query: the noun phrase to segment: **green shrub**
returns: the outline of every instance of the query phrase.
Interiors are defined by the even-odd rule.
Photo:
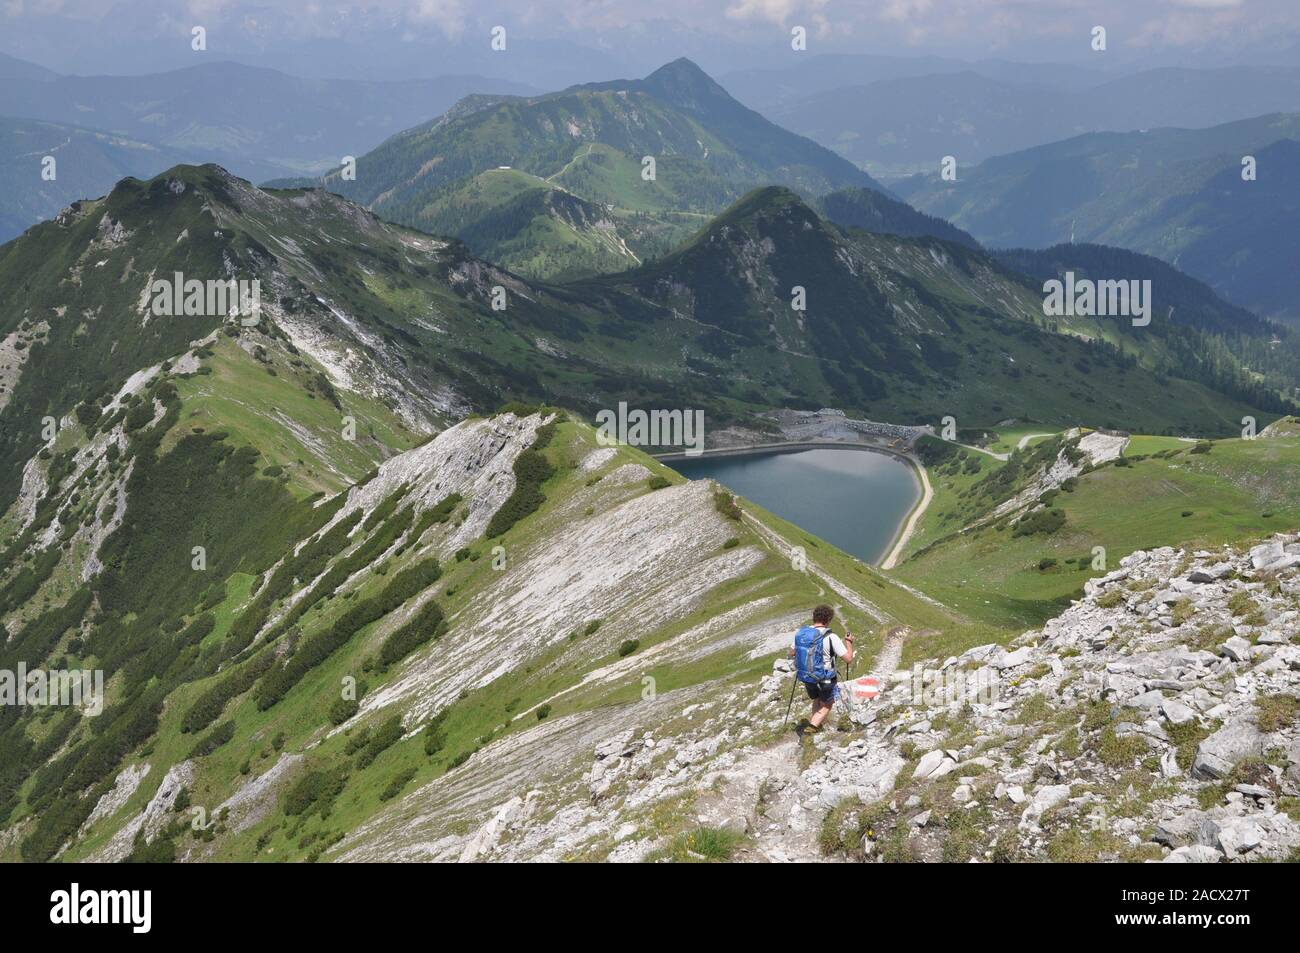
[[[1260,730],[1267,733],[1280,731],[1295,723],[1300,712],[1300,701],[1293,695],[1279,693],[1256,698],[1256,720]]]
[[[742,517],[742,512],[731,494],[720,488],[713,493],[715,509],[725,517],[734,521],[740,521]]]
[[[329,709],[328,716],[331,723],[337,726],[342,724],[350,719],[359,711],[360,705],[359,701],[340,697],[333,702]]]
[[[501,536],[518,522],[539,509],[545,499],[540,488],[556,471],[544,454],[544,448],[551,442],[557,422],[553,421],[538,430],[533,444],[516,458],[513,468],[516,482],[515,489],[490,520],[485,534],[489,539]]]
[[[1040,509],[1016,522],[1011,536],[1016,537],[1041,534],[1050,535],[1058,531],[1066,523],[1066,514],[1059,507],[1050,509]]]
[[[221,723],[196,743],[190,753],[189,757],[195,759],[207,756],[232,739],[235,733],[236,726],[234,720],[228,720]]]
[[[265,711],[275,704],[310,671],[348,642],[361,630],[401,605],[413,593],[437,577],[440,571],[433,560],[408,568],[394,577],[377,597],[360,600],[340,616],[329,629],[307,638],[283,666],[269,671],[258,686],[258,707]],[[312,591],[330,592],[353,572],[368,564],[394,542],[401,530],[392,526],[396,518],[341,562],[342,568],[336,567],[325,574]],[[411,509],[407,508],[401,512],[407,515],[405,525],[409,525]],[[307,601],[306,597],[295,606],[300,607]]]
[[[676,863],[728,862],[743,839],[741,834],[725,828],[700,827],[695,830],[678,834],[667,847],[653,855],[651,859],[668,861]]]
[[[416,768],[411,767],[395,775],[379,796],[379,800],[383,802],[395,798],[414,777],[416,773]]]
[[[623,642],[619,647],[618,654],[622,658],[630,655],[636,651],[639,647],[639,640],[631,639]]]
[[[357,768],[366,769],[376,758],[390,747],[400,741],[404,733],[400,716],[393,716],[387,720],[369,736],[357,759]]]
[[[285,814],[291,816],[309,816],[314,813],[318,813],[323,817],[327,815],[334,801],[346,785],[347,775],[345,766],[310,770],[289,789],[284,797],[283,808]]]
[[[435,601],[429,600],[416,614],[412,619],[400,627],[386,638],[380,649],[380,660],[383,665],[387,666],[397,662],[419,646],[439,637],[445,628],[443,612]]]
[[[427,722],[423,731],[424,741],[424,751],[427,756],[433,756],[439,753],[445,746],[447,738],[445,724],[451,708],[445,708]]]
[[[253,685],[270,667],[274,660],[274,654],[267,649],[242,664],[200,695],[182,717],[180,727],[183,734],[203,730],[219,717],[230,700],[249,690]]]

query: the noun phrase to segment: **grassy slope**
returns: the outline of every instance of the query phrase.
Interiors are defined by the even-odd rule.
[[[221,334],[200,360],[199,373],[173,376],[182,404],[177,423],[160,442],[163,455],[173,452],[180,439],[196,430],[225,433],[224,443],[228,448],[251,447],[259,453],[258,467],[282,466],[277,481],[299,501],[319,491],[334,492],[345,489],[382,460],[419,442],[386,407],[351,394],[340,394],[341,413],[321,395],[309,396],[308,383],[319,370],[307,360],[273,347],[261,361]],[[246,606],[254,576],[238,571],[217,582],[226,594],[212,609],[216,625],[201,645],[208,646],[220,641]],[[70,571],[72,563],[65,559],[29,602],[5,620],[12,631],[41,608],[61,605],[79,584]],[[157,751],[150,761],[164,766],[144,787],[156,787],[168,764],[183,760],[198,737],[162,731],[148,747]],[[181,687],[169,699],[167,715],[176,721],[196,694],[194,684]],[[81,427],[68,427],[61,432],[56,447],[61,450],[85,443]],[[355,416],[357,440],[342,440],[340,424],[342,411]],[[107,685],[110,704],[116,699],[116,675]],[[72,854],[100,844],[106,837],[90,839]],[[1,856],[18,860],[16,840]],[[184,619],[187,623],[201,614],[196,606]],[[13,525],[14,512],[5,513],[4,526]],[[224,506],[239,507],[240,499],[227,499]],[[88,735],[88,729],[73,734],[74,742]],[[34,778],[30,778],[21,790],[30,792]],[[93,655],[80,660],[82,664],[93,665]],[[85,554],[75,548],[71,554],[80,557]],[[25,807],[13,815],[21,820]]]
[[[238,433],[257,450],[266,466],[280,466],[287,471],[285,477],[303,497],[316,492],[334,493],[345,488],[393,452],[411,448],[416,440],[383,405],[348,392],[338,392],[339,408],[309,385],[319,369],[304,358],[269,351],[264,362],[252,359],[230,339],[220,335],[207,362],[211,375],[197,375],[181,383],[179,389],[186,408],[181,420],[188,428],[225,429]],[[344,439],[344,416],[354,418],[356,440]]]
[[[537,719],[531,714],[513,717],[550,698],[553,716],[633,700],[641,685],[597,682],[572,690],[587,673],[614,660],[613,653],[589,657],[583,650],[585,620],[575,620],[575,636],[498,679],[489,691],[476,692],[452,706],[444,752],[432,758],[425,756],[419,735],[387,750],[368,768],[354,772],[328,818],[289,819],[277,810],[268,821],[220,842],[219,859],[300,859],[327,842],[330,834],[354,828],[381,807],[380,794],[394,776],[409,768],[416,769],[411,786],[447,770],[452,758],[506,732],[522,730]],[[280,735],[284,751],[302,751],[316,742],[309,755],[312,764],[341,763],[346,735],[325,739],[326,712],[344,675],[360,675],[374,692],[396,673],[361,672],[378,645],[371,625],[311,673],[277,705],[262,713],[248,694],[229,705],[223,717],[236,719],[235,738],[200,762],[199,775],[191,790],[194,805],[217,805],[244,779],[238,770],[247,759],[254,775],[270,767],[277,757],[273,740]],[[987,639],[989,627],[970,624],[897,587],[865,565],[746,502],[743,508],[792,545],[803,545],[822,568],[847,581],[895,619],[969,642]],[[706,606],[642,638],[639,652],[759,596],[775,597],[779,611],[801,612],[828,595],[817,579],[791,569],[787,556],[776,551],[745,522],[734,526],[740,545],[762,545],[770,554],[750,572],[712,592]],[[514,553],[543,541],[556,529],[556,519],[587,486],[588,476],[571,465],[595,447],[594,432],[584,425],[564,423],[546,453],[559,472],[543,488],[548,500],[543,511],[519,523],[499,541]],[[660,665],[647,669],[660,691],[707,682],[752,681],[770,670],[770,658],[747,659],[747,649],[737,646],[683,666]],[[117,817],[127,818],[152,796],[168,764],[184,760],[197,737],[179,732],[180,716],[212,679],[179,689],[168,706],[148,760],[156,767]],[[486,544],[479,542],[472,559],[448,562],[436,588],[449,617],[469,611],[495,581]],[[349,598],[337,597],[303,617],[306,634],[324,627],[353,600],[373,594],[386,578],[373,575]],[[850,607],[844,607],[843,623],[866,636],[860,645],[870,656],[882,645],[882,627]],[[677,484],[683,478],[629,447],[622,449],[600,472],[607,473],[626,463],[637,463]],[[84,857],[105,843],[113,825],[101,824],[69,857]],[[217,610],[223,621],[248,585],[231,585],[227,603]],[[623,501],[628,493],[614,486],[605,499]],[[410,554],[387,571],[386,579],[415,556]],[[632,494],[652,492],[645,483]]]
[[[1074,555],[1105,544],[1113,562],[1132,548],[1182,541],[1215,542],[1259,535],[1300,515],[1300,495],[1283,475],[1295,471],[1300,444],[1290,440],[1222,441],[1209,453],[1140,460],[1128,468],[1107,467],[1086,476],[1059,501],[1069,515],[1068,526],[1054,537],[1011,540],[1005,531],[958,539],[907,564],[898,575],[966,612],[968,617],[937,607],[820,540],[746,502],[742,509],[789,545],[803,545],[822,571],[848,584],[890,617],[882,624],[845,605],[842,621],[863,636],[860,645],[868,659],[879,651],[885,629],[896,620],[914,629],[904,662],[1010,637],[1082,583],[1089,573],[1034,570],[1042,554]],[[442,752],[427,757],[420,735],[395,744],[364,769],[354,769],[328,815],[288,818],[280,808],[246,831],[220,838],[215,858],[283,860],[308,858],[371,816],[385,803],[380,796],[396,777],[413,770],[408,788],[448,770],[454,759],[497,737],[536,722],[531,708],[549,700],[552,717],[634,700],[641,686],[628,682],[580,684],[584,675],[614,660],[613,645],[590,654],[583,620],[575,620],[575,635],[452,705]],[[372,693],[396,675],[366,664],[378,648],[377,624],[363,628],[268,711],[260,711],[250,693],[234,700],[222,716],[236,722],[234,738],[200,761],[191,794],[193,805],[216,805],[240,786],[244,763],[253,777],[275,764],[278,750],[306,753],[311,766],[342,765],[348,758],[344,733],[326,739],[328,709],[344,676],[358,676]],[[303,398],[291,372],[271,376],[246,352],[222,341],[208,361],[215,373],[187,379],[182,427],[195,411],[218,418],[235,444],[248,442],[272,455],[285,437],[266,416],[222,409],[226,388],[270,387],[258,396],[275,406]],[[816,601],[842,602],[817,576],[793,571],[787,557],[746,521],[733,528],[740,546],[760,545],[769,553],[754,569],[710,593],[708,604],[642,637],[639,652],[757,597],[772,596],[778,611],[801,612]],[[515,525],[500,542],[512,553],[528,550],[574,518],[590,477],[573,466],[595,446],[594,432],[585,425],[564,422],[545,454],[558,471],[543,487],[548,502],[542,511]],[[131,760],[148,760],[155,768],[112,822],[99,824],[66,855],[72,860],[90,855],[155,793],[168,765],[185,760],[199,736],[180,732],[180,718],[216,677],[180,687],[171,695],[155,738]],[[770,658],[751,659],[737,646],[684,665],[650,666],[659,691],[699,684],[756,680],[770,668]],[[496,582],[486,543],[479,541],[470,560],[448,560],[435,590],[449,617],[474,610]],[[376,593],[396,571],[419,558],[415,549],[306,613],[301,624],[305,636],[323,629],[356,601]],[[238,572],[225,581],[225,598],[216,606],[217,628],[204,642],[220,640],[248,598],[252,577]],[[674,483],[682,478],[635,450],[622,447],[600,473],[634,462]],[[648,485],[603,489],[595,483],[601,507],[652,491]],[[299,492],[314,484],[320,474],[293,467],[289,471]],[[999,465],[985,455],[959,451],[987,468]],[[373,726],[391,713],[384,710],[367,721]],[[978,585],[962,584],[978,567]],[[426,544],[448,529],[432,528]],[[605,632],[619,621],[604,619]]]
[[[1139,437],[1129,451],[1130,467],[1107,466],[1081,476],[1074,492],[1060,494],[1052,505],[1066,511],[1067,523],[1054,534],[1013,537],[1009,528],[989,528],[947,540],[901,565],[898,576],[975,618],[1001,626],[1026,628],[1058,613],[1089,577],[1102,574],[1091,569],[1093,547],[1104,547],[1109,569],[1134,550],[1166,545],[1200,547],[1250,540],[1296,524],[1300,516],[1300,487],[1292,477],[1300,463],[1300,439],[1218,440],[1209,454],[1190,453],[1191,443]],[[1037,569],[1043,559],[1058,560],[1050,569]],[[1064,560],[1085,557],[1082,569]],[[1163,457],[1143,456],[1154,449],[1171,455]]]

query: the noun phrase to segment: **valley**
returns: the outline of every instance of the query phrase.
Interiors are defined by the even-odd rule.
[[[1089,117],[1051,109],[1092,96],[1172,103],[1166,83],[1202,84],[1178,70],[1101,75],[987,61],[850,59],[730,78],[751,109],[687,57],[640,74],[636,78],[535,86],[504,77],[308,80],[232,62],[139,77],[67,77],[0,56],[3,103],[41,103],[43,119],[0,119],[0,145],[16,156],[56,150],[68,177],[1,201],[0,354],[0,861],[32,863],[599,862],[1268,862],[1300,859],[1300,348],[1283,261],[1295,211],[1287,184],[1296,113],[1241,116],[1247,69],[1203,111],[1228,125],[1066,135]],[[838,670],[840,694],[820,730],[786,649],[820,604],[856,648]],[[978,157],[953,182],[923,174],[880,181],[865,169],[907,170],[957,131]],[[1048,308],[1048,286],[1144,289],[1144,308]],[[93,707],[35,696],[10,673],[99,675]],[[956,86],[958,118],[935,124],[908,98]],[[897,102],[834,103],[847,90],[897,91]],[[1235,177],[1245,149],[1262,160],[1259,190]],[[892,115],[873,142],[849,118]],[[1054,119],[1032,130],[1011,108]]]

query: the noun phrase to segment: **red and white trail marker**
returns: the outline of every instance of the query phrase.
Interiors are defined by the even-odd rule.
[[[881,692],[881,685],[879,677],[868,675],[854,680],[849,684],[853,702],[870,701],[876,698]]]

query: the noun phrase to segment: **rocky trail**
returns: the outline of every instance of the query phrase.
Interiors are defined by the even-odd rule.
[[[680,831],[725,830],[735,839],[730,859],[754,862],[850,860],[1218,862],[1295,859],[1300,853],[1300,646],[1294,641],[1300,612],[1300,538],[1291,534],[1244,551],[1227,548],[1189,552],[1170,548],[1134,553],[1109,575],[1087,583],[1084,598],[1040,630],[1027,632],[1008,646],[980,645],[902,676],[896,672],[909,630],[894,626],[870,669],[891,677],[879,698],[834,712],[825,731],[801,740],[783,722],[791,686],[790,661],[780,656],[757,688],[741,686],[688,707],[685,732],[632,727],[596,747],[583,781],[592,801],[501,833],[493,857],[536,855],[537,845],[561,840],[573,845],[575,829],[612,839],[611,860],[655,859],[670,843],[672,830],[639,821],[650,804],[666,804]],[[791,725],[806,712],[806,698],[796,689]]]
[[[794,728],[807,715],[807,696],[794,685],[792,710],[782,738],[771,745],[742,751],[720,785],[697,803],[696,814],[701,825],[728,829],[749,835],[734,859],[751,862],[804,862],[825,860],[819,841],[823,819],[829,807],[818,784],[818,771],[805,780],[804,773],[809,764],[826,760],[830,746],[830,727],[825,735],[800,738]],[[910,631],[906,626],[894,626],[887,632],[882,650],[865,670],[851,671],[849,679],[872,673],[886,686],[899,667],[903,646]],[[850,702],[846,693],[833,712],[827,726],[839,721],[868,724],[875,718],[874,701]],[[877,763],[891,761],[890,744],[877,742],[868,753],[865,742],[852,749],[856,760],[871,755],[867,760]],[[780,669],[783,690],[789,695],[794,676],[788,664]]]

